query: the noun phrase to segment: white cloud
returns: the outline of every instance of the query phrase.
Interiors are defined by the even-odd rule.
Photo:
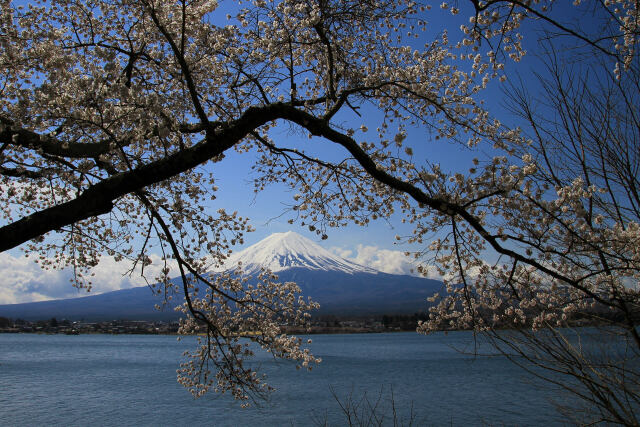
[[[335,254],[343,258],[352,260],[353,252],[353,251],[348,249],[336,247],[331,247],[329,250]]]
[[[79,290],[71,286],[72,271],[68,268],[63,270],[44,270],[34,262],[36,255],[16,256],[3,252],[0,256],[0,304],[8,304],[77,297],[100,294],[111,291],[146,285],[138,270],[130,276],[127,271],[131,265],[126,262],[116,262],[112,257],[103,257],[98,266],[91,270],[95,275],[91,278],[92,288],[90,294],[85,290]],[[162,267],[160,256],[151,256],[152,264],[145,268],[145,275],[152,282]]]
[[[355,251],[339,247],[332,247],[328,249],[335,254],[356,263],[366,266],[371,267],[383,272],[393,274],[401,274],[417,276],[421,276],[417,271],[417,264],[414,259],[405,255],[403,251],[382,249],[377,246],[366,246],[359,244]],[[428,277],[434,279],[440,279],[434,268],[428,268]]]

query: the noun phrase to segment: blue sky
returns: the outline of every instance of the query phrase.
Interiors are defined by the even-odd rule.
[[[293,202],[288,187],[274,185],[257,194],[253,193],[252,176],[246,174],[252,163],[252,153],[240,155],[230,151],[225,161],[215,164],[213,168],[219,190],[213,206],[238,211],[240,215],[249,217],[256,231],[247,235],[245,245],[238,246],[237,250],[259,241],[272,233],[293,230],[317,242],[323,246],[344,253],[358,254],[358,246],[387,251],[385,256],[390,256],[389,251],[403,251],[422,250],[421,246],[396,243],[395,235],[408,236],[412,231],[412,225],[400,223],[402,217],[399,213],[388,221],[373,221],[366,227],[352,225],[338,229],[329,229],[327,241],[321,241],[317,235],[296,223],[291,225],[286,222],[291,217],[284,213],[285,204]],[[451,142],[433,139],[429,132],[421,128],[408,128],[408,134],[405,144],[413,148],[415,164],[420,164],[422,159],[439,164],[444,171],[454,172],[458,171],[467,172],[472,165],[472,158],[490,158],[494,152],[492,148],[481,145],[472,150]],[[527,54],[521,62],[506,61],[507,74],[517,87],[522,81],[530,91],[535,94],[538,83],[534,73],[543,71],[541,59],[542,51],[540,39],[544,37],[535,23],[526,21],[521,30],[524,36],[523,45]],[[444,29],[448,29],[452,40],[459,36],[459,24],[468,23],[467,3],[462,2],[458,4],[462,12],[454,17],[447,11],[442,11],[434,3],[434,8],[425,15],[429,24],[428,31],[423,38],[410,42],[417,49]],[[501,83],[496,79],[478,96],[493,115],[510,127],[522,124],[505,108],[504,91],[508,89],[508,83]],[[574,22],[574,15],[580,14],[579,24],[583,26],[595,25],[586,7],[576,8],[569,2],[555,3],[551,12],[555,19]],[[370,129],[366,137],[372,137],[378,122],[374,120],[379,114],[372,107],[369,111],[364,107],[360,118],[349,110],[339,118],[350,127],[357,130],[361,123]],[[288,145],[309,147],[306,137],[289,132],[287,126],[274,130],[271,135],[278,140],[286,139]],[[318,147],[313,154],[330,158],[343,156],[347,151],[330,143],[314,138]],[[554,40],[557,46],[563,46],[563,39]],[[354,135],[364,137],[358,130]]]
[[[395,235],[410,235],[413,228],[400,222],[402,216],[398,215],[389,221],[373,221],[366,227],[352,225],[344,228],[328,230],[328,240],[321,242],[316,234],[297,224],[290,225],[286,222],[290,217],[282,214],[288,204],[292,203],[292,195],[285,186],[272,186],[257,195],[253,193],[252,176],[245,174],[252,164],[252,153],[240,155],[229,152],[225,160],[214,165],[213,169],[219,189],[214,205],[228,209],[238,210],[240,215],[249,217],[256,231],[249,236],[245,245],[254,243],[274,232],[293,230],[314,240],[326,247],[334,246],[354,249],[357,244],[379,247],[390,250],[406,249],[395,244]],[[434,141],[429,133],[425,129],[409,128],[405,145],[413,147],[415,163],[420,164],[420,159],[426,159],[440,164],[444,170],[468,169],[471,164],[471,159],[479,154],[458,145],[444,141]],[[278,142],[286,141],[286,145],[302,147],[307,151],[313,150],[314,155],[326,159],[342,158],[348,154],[343,148],[315,137],[312,142],[318,146],[310,146],[306,137],[288,131],[288,124],[274,130],[271,135]],[[429,31],[421,38],[417,40],[410,39],[410,43],[416,48],[420,48],[435,35],[439,34],[446,28],[457,37],[459,25],[469,18],[462,13],[454,18],[450,12],[440,10],[434,3],[434,8],[426,14]],[[375,119],[381,115],[374,107],[364,106],[360,111],[362,118],[347,109],[340,113],[338,121],[356,130],[355,138],[374,139],[375,128],[380,124]],[[495,83],[482,95],[491,104],[501,97],[499,83]],[[357,130],[362,123],[370,129],[366,135]]]

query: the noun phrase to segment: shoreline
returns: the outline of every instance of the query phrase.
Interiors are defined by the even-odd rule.
[[[287,328],[281,332],[290,335],[322,335],[355,334],[388,333],[409,332],[415,332],[415,329],[411,329],[389,328],[385,329],[375,328],[334,327],[314,327],[308,330],[301,328]],[[185,336],[192,336],[190,335],[184,335],[171,331],[162,331],[158,332],[146,331],[125,331],[121,332],[101,331],[39,331],[24,331],[13,328],[9,329],[0,329],[0,334],[20,334],[43,335],[162,335]],[[244,337],[249,337],[256,334],[249,333],[239,334]]]

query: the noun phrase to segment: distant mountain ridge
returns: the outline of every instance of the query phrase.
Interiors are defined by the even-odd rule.
[[[309,296],[322,307],[314,314],[361,315],[413,313],[427,309],[426,298],[441,289],[442,283],[438,281],[405,275],[387,274],[336,256],[312,241],[294,232],[274,234],[230,257],[225,266],[230,269],[240,264],[245,275],[254,276],[263,268],[268,268],[279,276],[280,281],[295,281],[305,297]],[[147,286],[79,298],[8,305],[0,305],[0,316],[30,320],[40,320],[54,317],[89,321],[123,319],[138,320],[170,320],[179,318],[182,314],[173,311],[173,306],[167,306],[163,312],[153,309],[160,301]],[[182,299],[177,294],[173,300]]]

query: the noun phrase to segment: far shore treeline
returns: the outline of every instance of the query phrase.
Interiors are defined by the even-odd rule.
[[[12,319],[7,317],[0,316],[0,333],[13,333],[80,334],[95,333],[118,334],[178,334],[179,320],[139,320],[119,319],[108,321],[93,321],[61,319],[54,318],[37,320]],[[408,314],[390,314],[359,316],[345,314],[341,315],[326,315],[314,316],[307,328],[286,325],[282,326],[283,332],[298,334],[368,333],[376,333],[400,331],[415,331],[419,322],[427,320],[428,312]],[[568,322],[569,326],[578,327],[604,325],[616,320],[613,313],[596,306],[589,312],[575,312]],[[495,324],[494,327],[502,329],[515,329],[523,325]],[[441,330],[445,331],[454,329],[442,324]]]

